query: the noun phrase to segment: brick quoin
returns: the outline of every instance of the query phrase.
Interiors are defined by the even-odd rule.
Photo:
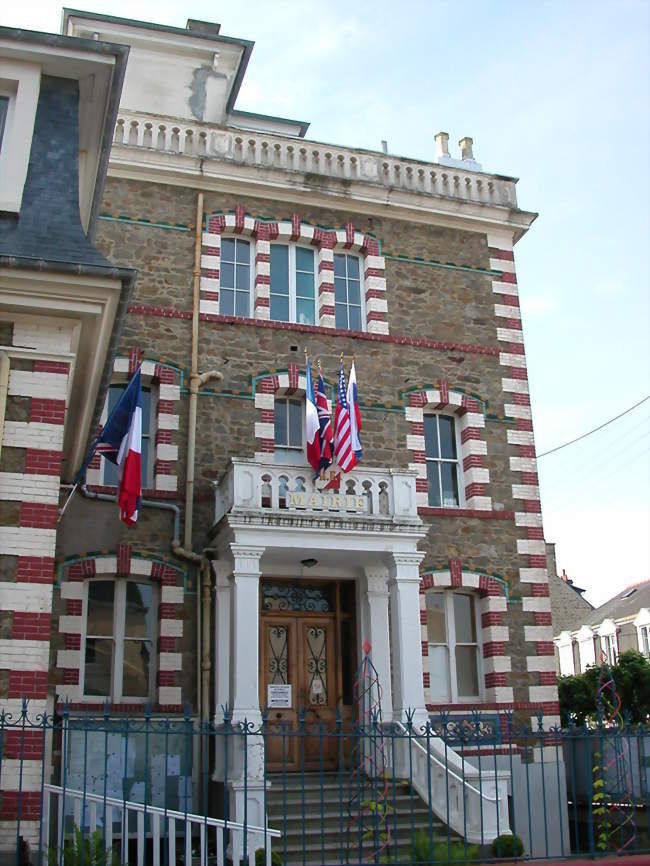
[[[19,556],[16,577],[17,582],[34,583],[52,583],[55,577],[54,572],[54,558],[50,557],[41,557]]]
[[[60,362],[40,360],[34,360],[34,372],[55,373],[60,374],[69,372],[70,366],[68,362]]]
[[[19,795],[19,791],[4,791],[2,794],[2,804],[0,807],[0,819],[11,821],[16,821],[18,817],[18,806],[20,797],[20,817],[22,821],[29,820],[40,820],[41,814],[41,795],[40,791],[22,791]]]
[[[58,514],[58,507],[54,504],[35,503],[21,502],[20,525],[25,527],[55,529],[57,524]]]
[[[462,563],[460,559],[451,559],[449,562],[449,569],[451,581],[451,586],[455,588],[462,586]]]
[[[27,448],[25,454],[25,474],[39,474],[61,476],[61,470],[62,452],[53,450],[42,450]]]
[[[65,418],[65,401],[61,400],[38,398],[32,397],[30,402],[29,417],[29,422],[37,422],[60,425],[64,424]]]
[[[12,639],[45,640],[49,640],[51,627],[51,615],[48,613],[43,613],[20,611],[13,611],[12,634]]]
[[[129,576],[131,569],[131,546],[127,544],[121,544],[117,546],[117,574],[120,576]]]
[[[48,679],[48,675],[47,671],[9,671],[9,683],[8,698],[20,698],[27,697],[35,699],[43,698],[47,698]]]
[[[40,760],[43,756],[43,730],[4,730],[4,757],[9,758],[29,760]]]

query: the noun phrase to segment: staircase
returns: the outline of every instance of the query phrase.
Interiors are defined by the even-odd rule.
[[[375,818],[367,806],[362,817],[364,831],[369,831],[370,838],[363,842],[359,851],[359,799],[370,804],[378,796],[369,781],[365,781],[365,790],[358,791],[349,776],[335,773],[305,773],[303,795],[303,777],[300,773],[287,775],[270,775],[267,796],[268,826],[280,831],[282,838],[273,840],[273,850],[286,859],[285,866],[297,864],[330,864],[371,862],[383,843],[379,838],[388,828],[389,848],[379,852],[379,858],[387,856],[410,859],[414,834],[422,828],[428,835],[432,827],[433,837],[446,841],[448,830],[430,811],[424,802],[410,786],[399,781],[390,782],[386,798],[389,808],[385,822]]]

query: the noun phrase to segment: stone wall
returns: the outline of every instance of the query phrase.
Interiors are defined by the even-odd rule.
[[[240,205],[253,217],[282,220],[297,212],[301,220],[321,227],[340,228],[351,222],[357,231],[374,234],[385,257],[389,335],[331,333],[324,329],[257,321],[226,322],[216,315],[203,315],[200,327],[199,370],[219,369],[224,380],[199,398],[196,464],[197,481],[193,544],[200,546],[212,522],[213,498],[208,479],[220,476],[232,454],[253,456],[259,449],[254,423],[260,420],[253,394],[256,378],[303,362],[303,347],[320,360],[330,384],[336,381],[339,355],[355,356],[363,417],[364,463],[377,466],[407,466],[414,458],[406,443],[412,427],[407,417],[411,393],[445,384],[479,402],[487,453],[481,464],[490,472],[485,488],[491,500],[491,510],[435,513],[420,512],[432,528],[421,548],[426,552],[422,570],[448,567],[449,560],[461,560],[463,569],[500,577],[508,586],[508,605],[501,621],[506,628],[508,659],[499,683],[511,693],[499,706],[515,706],[528,718],[538,710],[555,715],[553,661],[544,556],[529,557],[535,542],[541,535],[533,445],[527,445],[526,460],[534,466],[526,478],[512,468],[522,459],[517,430],[530,431],[530,422],[506,415],[514,397],[504,393],[503,353],[512,349],[497,340],[497,329],[506,324],[494,313],[502,278],[486,235],[380,217],[369,218],[353,211],[341,212],[230,195],[205,194],[205,215],[230,212]],[[121,356],[138,346],[155,362],[164,359],[187,370],[190,359],[192,273],[196,193],[186,188],[109,179],[97,235],[98,248],[115,264],[138,268],[138,282],[122,335]],[[152,554],[169,553],[170,520],[148,514],[128,536],[133,547]],[[180,408],[178,502],[183,504],[187,398],[183,395]],[[512,488],[526,481],[533,498],[524,509]],[[125,532],[112,521],[110,544],[123,540]],[[65,536],[66,553],[74,553],[74,527]],[[522,353],[519,379],[525,384],[525,361]],[[530,511],[522,525],[515,516]],[[509,267],[512,255],[503,253]]]

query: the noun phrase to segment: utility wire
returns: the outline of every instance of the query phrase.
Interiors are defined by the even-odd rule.
[[[619,414],[600,425],[585,433],[563,444],[537,455],[537,459],[544,457],[563,449],[597,432],[617,420],[629,413],[650,399],[650,394]]]

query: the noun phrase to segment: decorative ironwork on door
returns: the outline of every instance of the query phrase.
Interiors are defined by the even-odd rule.
[[[278,684],[288,684],[288,629],[284,626],[274,626],[269,629],[268,634],[268,683],[273,685]]]
[[[327,645],[325,628],[312,626],[307,629],[305,669],[308,675],[308,702],[310,706],[319,706],[328,704],[327,679]]]
[[[331,591],[329,587],[302,587],[294,584],[284,583],[273,584],[262,583],[262,610],[267,611],[285,611],[327,613],[332,610],[331,597]]]

